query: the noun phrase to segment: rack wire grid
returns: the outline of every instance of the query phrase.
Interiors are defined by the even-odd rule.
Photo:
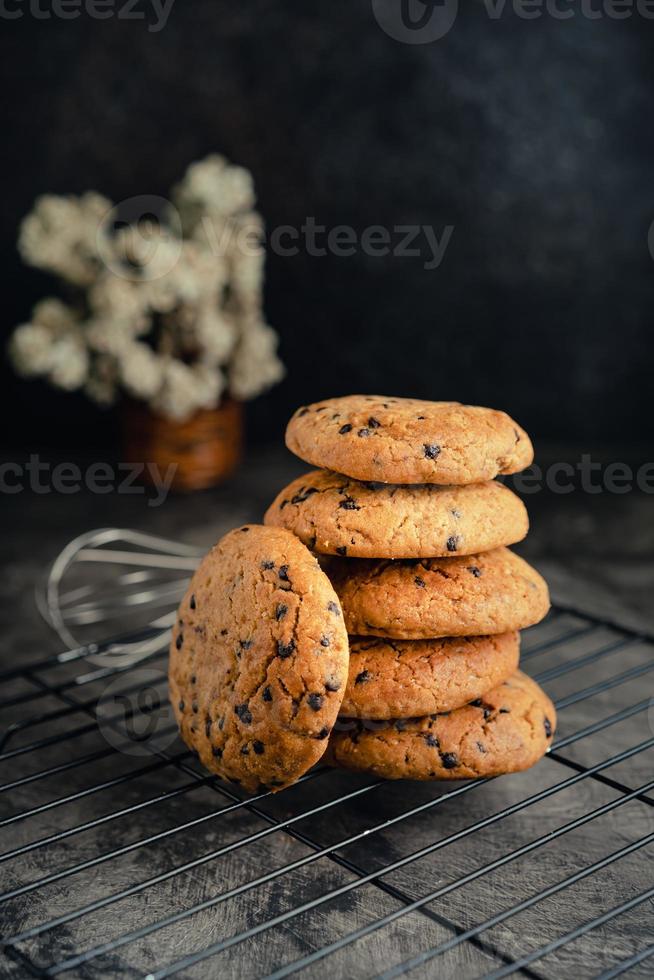
[[[137,662],[101,660],[113,642],[89,644],[2,671],[1,797],[2,941],[5,976],[285,977],[289,975],[355,977],[570,977],[651,976],[654,824],[653,731],[649,687],[654,666],[652,638],[557,605],[543,623],[523,634],[523,667],[544,685],[557,704],[560,724],[550,753],[530,772],[488,780],[452,783],[391,783],[319,767],[283,793],[250,796],[206,773],[178,738],[166,694],[166,649],[157,644]],[[142,643],[161,633],[151,625],[122,639]]]

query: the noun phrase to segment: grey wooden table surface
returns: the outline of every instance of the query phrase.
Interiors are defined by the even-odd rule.
[[[651,746],[626,758],[627,750],[653,737],[651,645],[602,625],[592,626],[573,614],[559,616],[525,637],[525,670],[540,676],[553,698],[571,701],[560,713],[559,737],[564,739],[640,702],[645,708],[564,746],[527,773],[499,779],[450,796],[453,786],[405,783],[379,785],[344,773],[319,774],[286,792],[242,805],[237,790],[206,782],[197,764],[162,726],[132,754],[116,751],[111,730],[93,725],[92,710],[116,678],[97,678],[78,690],[73,683],[89,666],[78,662],[3,683],[1,700],[18,702],[3,711],[3,727],[31,722],[2,746],[1,770],[0,921],[4,940],[36,928],[0,958],[0,976],[19,977],[49,966],[65,977],[144,976],[199,950],[222,944],[226,947],[179,972],[184,977],[263,977],[387,916],[388,923],[303,966],[302,976],[371,977],[442,943],[450,947],[411,970],[411,977],[477,977],[507,968],[532,951],[652,887],[654,850],[651,843],[629,852],[630,845],[654,832],[654,789],[633,793],[654,777]],[[190,497],[171,497],[160,507],[149,506],[147,494],[18,494],[3,497],[2,669],[17,667],[61,651],[61,644],[35,610],[34,590],[48,564],[71,537],[96,526],[134,527],[207,547],[225,530],[246,520],[259,520],[272,495],[302,467],[281,451],[254,452],[229,486]],[[545,491],[528,497],[533,532],[518,549],[544,573],[562,604],[654,634],[654,527],[651,494],[555,494]],[[518,970],[520,976],[595,977],[654,943],[651,898]],[[626,854],[466,940],[461,934],[621,849]],[[162,685],[165,662],[149,662],[144,685]],[[475,871],[524,846],[527,854],[476,876]],[[654,957],[634,964],[629,976],[651,976]],[[340,893],[297,915],[283,915],[332,891]],[[589,777],[586,769],[622,753],[625,758]],[[414,910],[400,911],[435,890],[443,894]],[[575,692],[598,684],[597,694],[574,700]],[[119,945],[113,941],[140,928],[145,933]],[[602,688],[602,682],[624,673],[625,681]],[[277,916],[280,923],[257,933],[261,924]],[[545,835],[551,837],[529,853],[528,844]],[[210,907],[184,916],[184,911],[207,901]],[[74,958],[90,949],[94,955],[84,963]],[[593,820],[581,819],[598,807],[604,810]],[[229,945],[245,929],[255,934]],[[558,830],[578,819],[579,825],[562,834]],[[171,915],[178,920],[150,930]],[[424,855],[403,861],[421,848]]]

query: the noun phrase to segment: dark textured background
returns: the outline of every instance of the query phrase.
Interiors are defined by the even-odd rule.
[[[252,169],[267,225],[302,224],[308,214],[327,226],[412,223],[456,226],[441,268],[426,272],[418,258],[268,257],[266,312],[280,333],[289,376],[285,383],[252,407],[250,429],[255,440],[277,435],[290,408],[308,399],[357,390],[468,400],[507,408],[538,437],[585,442],[641,442],[652,435],[654,265],[646,243],[654,213],[654,20],[521,20],[509,12],[491,22],[479,2],[467,4],[447,38],[422,46],[397,43],[373,19],[370,0],[332,0],[327,4],[265,0],[178,0],[163,31],[150,34],[143,22],[22,19],[1,23],[2,34],[3,336],[28,315],[33,302],[52,289],[49,278],[20,264],[15,248],[16,227],[38,193],[97,189],[117,201],[136,194],[165,193],[191,160],[217,150]],[[17,381],[3,364],[0,388],[4,411],[3,442],[17,447],[97,445],[111,439],[111,422],[76,398]]]

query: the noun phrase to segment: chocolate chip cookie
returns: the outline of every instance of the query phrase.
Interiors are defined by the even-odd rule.
[[[338,598],[315,558],[293,534],[285,529],[247,525],[226,534],[202,561],[179,608],[170,649],[169,677],[170,695],[182,737],[208,769],[250,791],[282,789],[295,781],[322,756],[342,701],[348,673],[348,640]]]
[[[552,702],[537,684],[522,672],[516,672],[511,678],[466,706],[447,714],[434,714],[423,718],[385,722],[366,722],[358,720],[339,720],[330,740],[327,760],[338,767],[368,773],[388,779],[469,779],[495,776],[523,770],[537,762],[548,749],[556,726],[556,712]]]
[[[456,709],[479,697],[514,674],[518,667],[520,645],[518,632],[511,632],[499,635],[428,640],[386,640],[378,638],[350,638],[350,661],[348,681],[340,711],[341,716],[380,720],[421,716]]]
[[[401,484],[432,483],[441,485],[474,483],[494,479],[497,475],[518,472],[533,461],[533,449],[527,433],[504,412],[455,402],[437,402],[379,396],[353,395],[323,401],[298,409],[289,422],[286,433],[286,444],[292,452],[312,465],[330,469],[359,480]]]
[[[371,635],[404,639],[416,639],[446,636],[471,636],[503,633],[524,628],[542,620],[549,608],[549,594],[545,581],[527,562],[506,548],[463,557],[387,561],[383,560],[324,558],[323,563],[340,598],[348,631],[351,635]]]
[[[524,504],[510,489],[495,481],[448,487],[432,485],[400,485],[360,482],[327,470],[313,470],[294,481],[281,491],[265,515],[265,524],[287,527],[312,549],[321,553],[355,557],[416,558],[476,553],[523,540],[528,530],[528,517]]]

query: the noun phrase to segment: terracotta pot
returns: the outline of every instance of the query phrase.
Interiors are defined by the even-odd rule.
[[[199,411],[187,421],[177,422],[154,413],[140,402],[128,402],[123,407],[123,454],[126,461],[135,464],[152,464],[159,467],[159,471],[165,473],[170,465],[177,466],[171,489],[182,491],[202,489],[217,485],[230,475],[241,460],[243,443],[243,405],[227,398],[216,409]],[[146,465],[141,478],[151,483]]]

